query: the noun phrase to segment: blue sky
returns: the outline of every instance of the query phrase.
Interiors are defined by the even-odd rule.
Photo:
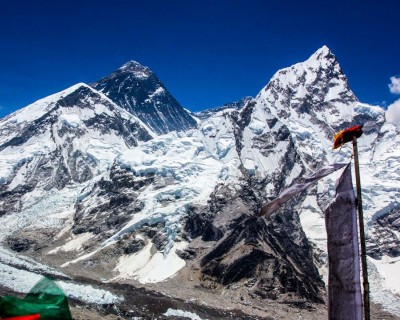
[[[67,1],[51,0],[0,0],[0,117],[50,94],[57,92],[78,82],[90,83],[108,74],[129,60],[135,60],[151,68],[159,77],[179,102],[190,110],[198,110],[213,107],[248,96],[255,96],[278,69],[303,61],[323,45],[327,45],[337,57],[349,80],[350,87],[361,101],[373,104],[390,104],[400,97],[389,91],[390,77],[400,75],[400,57],[399,24],[400,0],[242,0],[200,0],[145,0],[95,0]]]

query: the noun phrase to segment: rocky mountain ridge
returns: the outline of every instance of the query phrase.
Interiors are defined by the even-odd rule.
[[[210,117],[215,114],[222,111],[229,109],[240,110],[245,107],[248,103],[252,101],[254,98],[250,97],[246,97],[234,102],[225,103],[224,105],[217,107],[196,112],[194,114],[195,117],[200,119],[203,120]]]

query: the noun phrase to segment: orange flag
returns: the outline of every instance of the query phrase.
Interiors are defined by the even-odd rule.
[[[362,129],[363,125],[357,125],[340,131],[334,135],[334,144],[333,149],[336,149],[340,147],[346,143],[352,141],[354,137],[358,138],[363,134],[363,130]]]

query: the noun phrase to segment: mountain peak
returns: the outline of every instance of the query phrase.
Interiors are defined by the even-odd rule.
[[[313,54],[305,61],[280,70],[272,78],[268,84],[260,93],[257,97],[263,101],[263,105],[268,105],[270,110],[284,121],[294,117],[306,114],[310,115],[314,123],[327,121],[332,128],[338,126],[342,123],[351,121],[353,106],[357,99],[348,86],[347,79],[341,68],[337,59],[327,46],[323,46]]]
[[[119,68],[118,71],[131,73],[135,75],[136,77],[141,78],[146,78],[151,74],[151,70],[149,68],[142,65],[138,62],[133,60],[130,60]]]
[[[164,134],[171,131],[182,131],[191,128],[197,123],[185,109],[180,105],[154,73],[147,67],[143,66],[136,61],[130,60],[110,75],[103,78],[90,85],[127,111],[136,116],[157,134]]]
[[[320,48],[313,54],[310,57],[307,61],[310,62],[316,62],[324,64],[334,64],[336,61],[337,63],[336,58],[335,56],[329,48],[325,45]]]
[[[315,54],[321,54],[326,55],[332,53],[330,49],[325,45],[324,45],[316,51]]]
[[[60,92],[61,96],[64,96],[73,92],[78,91],[76,90],[81,89],[86,88],[91,90],[92,91],[94,90],[89,86],[86,84],[81,82],[73,85],[67,88]]]

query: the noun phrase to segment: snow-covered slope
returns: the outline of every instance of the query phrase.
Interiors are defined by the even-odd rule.
[[[184,109],[168,91],[164,85],[152,71],[147,67],[145,67],[134,61],[130,61],[114,72],[90,85],[94,88],[102,92],[117,104],[140,119],[157,134],[164,134],[173,131],[184,131],[194,126],[196,122],[186,109]]]
[[[24,206],[24,200],[22,196],[36,190],[49,190],[55,187],[61,189],[71,183],[83,183],[102,173],[110,167],[116,155],[141,141],[150,140],[154,134],[139,120],[111,102],[108,98],[84,84],[78,84],[61,92],[38,101],[16,112],[1,120],[0,127],[1,136],[0,141],[0,189],[2,193],[1,212],[20,211]]]
[[[77,85],[63,92],[39,101],[2,120],[0,124],[0,184],[1,225],[7,230],[3,237],[9,248],[41,259],[66,273],[115,282],[140,283],[186,299],[185,292],[197,297],[204,292],[221,294],[227,301],[257,310],[265,310],[265,300],[305,307],[310,302],[323,302],[326,270],[326,239],[323,211],[334,194],[335,175],[325,178],[314,187],[294,199],[269,219],[257,217],[261,206],[275,197],[298,177],[331,163],[351,161],[351,145],[332,151],[333,133],[352,124],[364,123],[364,134],[359,140],[365,222],[367,227],[372,299],[393,313],[400,315],[400,306],[394,270],[400,265],[398,207],[400,173],[399,128],[386,122],[383,109],[359,102],[352,92],[336,58],[327,47],[322,47],[306,61],[278,71],[254,99],[250,99],[240,108],[222,108],[208,112],[194,129],[184,125],[177,131],[156,137],[140,120],[118,107],[101,93],[84,85]],[[126,101],[134,114],[133,99],[155,101],[152,89],[138,95],[129,89],[133,82],[152,79],[152,72],[136,63],[131,63],[94,85],[116,102]],[[143,121],[158,133],[175,130],[165,125],[165,119],[155,117],[151,110]],[[119,87],[126,94],[110,96],[111,92],[118,93]],[[56,204],[62,199],[63,210]],[[49,215],[42,214],[44,206]]]

